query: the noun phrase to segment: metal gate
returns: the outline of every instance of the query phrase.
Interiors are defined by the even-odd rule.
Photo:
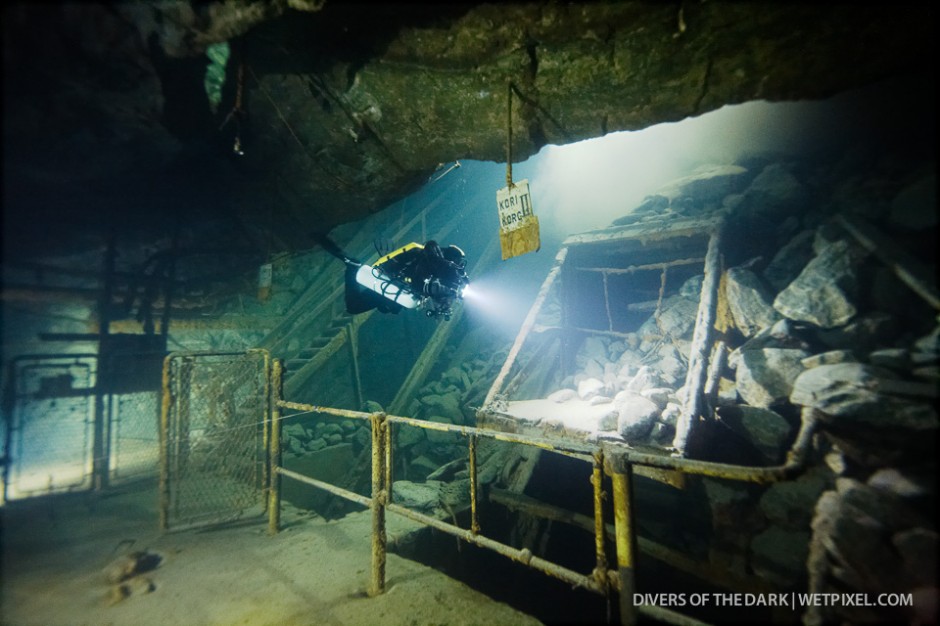
[[[160,523],[163,530],[175,530],[223,523],[263,515],[266,510],[265,488],[267,483],[267,439],[270,426],[270,357],[268,351],[255,349],[241,352],[200,352],[172,353],[165,358],[163,374],[163,396],[160,433]]]
[[[3,501],[20,499],[34,496],[90,489],[93,481],[95,405],[95,392],[97,372],[97,356],[88,354],[54,356],[34,355],[18,357],[12,361],[10,383],[4,403],[7,415],[5,439],[4,488]]]

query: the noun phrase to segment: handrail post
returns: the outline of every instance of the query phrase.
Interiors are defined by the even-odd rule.
[[[393,425],[389,420],[383,420],[384,460],[384,473],[383,475],[385,498],[384,504],[386,505],[392,502],[393,472]]]
[[[268,457],[270,465],[268,473],[269,484],[268,518],[268,534],[273,535],[279,533],[281,501],[281,476],[278,470],[281,464],[281,453],[280,432],[281,410],[278,403],[282,396],[282,363],[280,359],[274,359],[272,370],[272,383],[271,387],[273,398],[272,405]]]
[[[371,578],[368,595],[373,597],[384,593],[385,587],[386,545],[385,511],[386,499],[384,469],[386,460],[384,451],[385,445],[384,429],[387,425],[385,421],[385,413],[377,412],[370,416],[372,452],[372,555]]]
[[[169,415],[173,399],[170,387],[170,376],[172,355],[168,355],[164,358],[162,373],[162,391],[159,436],[160,453],[159,494],[159,529],[164,532],[168,530],[169,524],[170,491],[169,484]]]
[[[477,490],[477,469],[476,446],[476,434],[469,435],[468,454],[471,506],[471,532],[475,535],[480,532],[480,527],[478,519]]]
[[[594,500],[594,520],[596,563],[594,576],[598,583],[603,585],[606,596],[609,589],[607,571],[607,562],[605,545],[606,541],[603,508],[604,493],[603,488],[603,453],[599,451],[594,454],[593,470],[591,478]]]
[[[608,472],[611,476],[614,499],[614,510],[617,559],[617,570],[620,581],[620,618],[622,626],[635,626],[638,618],[638,610],[633,601],[635,586],[635,573],[636,535],[634,521],[632,484],[632,465],[619,456],[608,463]]]

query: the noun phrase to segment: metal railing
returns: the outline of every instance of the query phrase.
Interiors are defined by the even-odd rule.
[[[381,595],[385,589],[386,542],[385,513],[389,511],[499,554],[568,583],[604,596],[619,591],[621,624],[635,624],[640,615],[674,624],[704,624],[692,617],[661,607],[634,604],[637,539],[633,499],[632,478],[635,470],[672,470],[687,474],[761,483],[775,482],[794,476],[803,469],[815,427],[813,417],[805,411],[800,430],[783,465],[769,467],[748,467],[661,456],[600,444],[592,449],[573,443],[552,441],[500,431],[426,421],[379,412],[368,413],[281,400],[281,364],[275,359],[272,374],[272,426],[269,440],[271,463],[268,511],[269,533],[276,534],[280,526],[280,482],[284,476],[372,509],[372,565],[368,592],[370,596]],[[534,555],[527,549],[518,549],[482,535],[478,517],[478,492],[476,446],[479,437],[531,446],[590,462],[593,468],[591,479],[594,502],[595,567],[591,574],[584,574]],[[468,438],[471,526],[469,530],[392,503],[392,424],[456,433]],[[372,457],[371,463],[372,479],[370,498],[281,467],[280,425],[282,408],[368,421],[371,429]],[[605,547],[606,531],[603,505],[603,473],[610,477],[613,492],[614,532],[617,558],[616,569],[608,567]]]

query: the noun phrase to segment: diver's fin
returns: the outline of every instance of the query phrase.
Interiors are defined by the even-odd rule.
[[[328,252],[341,260],[348,265],[356,266],[357,267],[361,265],[361,262],[349,257],[339,246],[323,233],[314,232],[309,235]]]

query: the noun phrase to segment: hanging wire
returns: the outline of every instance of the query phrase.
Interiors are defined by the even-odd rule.
[[[237,77],[236,95],[233,107],[222,123],[219,128],[220,132],[228,123],[233,122],[235,126],[235,135],[233,145],[233,151],[236,155],[243,156],[244,151],[241,139],[242,121],[246,116],[243,105],[245,66],[244,56],[242,55],[239,46],[239,63]]]
[[[513,188],[512,173],[512,96],[513,86],[511,80],[507,82],[507,113],[506,124],[507,130],[506,153],[507,168],[506,175],[506,180],[507,188]]]

